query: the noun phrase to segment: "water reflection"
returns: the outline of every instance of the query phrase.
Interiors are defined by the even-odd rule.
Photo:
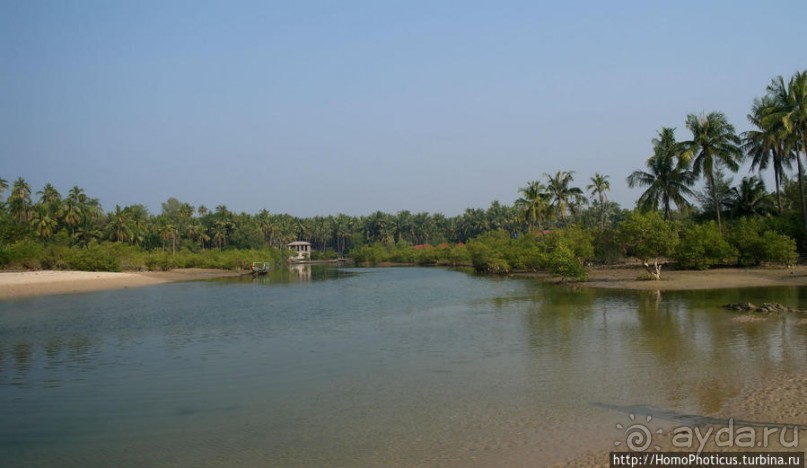
[[[17,374],[25,375],[31,366],[32,346],[27,343],[16,343],[12,349],[12,354],[14,361],[14,367]]]
[[[225,283],[248,283],[264,285],[286,284],[293,283],[309,283],[313,281],[319,281],[330,280],[348,277],[356,274],[355,269],[341,267],[337,266],[309,264],[292,264],[272,267],[266,275],[262,275],[254,276],[249,274],[238,277],[233,277],[221,278],[213,281]]]

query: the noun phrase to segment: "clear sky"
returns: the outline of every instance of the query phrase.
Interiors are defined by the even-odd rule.
[[[546,173],[574,169],[576,185],[584,187],[595,171],[611,175],[612,199],[630,209],[641,192],[628,189],[624,179],[652,153],[650,141],[662,126],[674,126],[681,141],[689,136],[683,124],[687,113],[723,111],[739,131],[747,130],[746,116],[754,98],[762,95],[771,78],[807,68],[806,2],[802,0],[760,1],[382,1],[168,1],[0,0],[0,176],[11,181],[22,175],[36,191],[50,181],[64,194],[75,184],[101,200],[105,209],[142,202],[155,214],[167,198],[252,213],[261,209],[300,216],[343,213],[354,215],[405,210],[457,214],[469,207],[487,207],[492,200],[513,203],[518,188]]]

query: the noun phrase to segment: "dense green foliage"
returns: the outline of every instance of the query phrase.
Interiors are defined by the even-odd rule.
[[[709,223],[686,225],[679,233],[680,239],[674,253],[674,257],[682,268],[705,270],[714,265],[735,264],[738,254],[737,249],[730,245],[727,240],[723,238],[715,221]]]
[[[505,273],[515,270],[547,270],[551,273],[562,278],[584,279],[588,276],[584,267],[588,259],[594,256],[591,231],[574,226],[547,234],[525,235],[514,238],[501,231],[491,231],[476,238],[469,242],[468,248],[474,268],[479,271],[495,273]]]

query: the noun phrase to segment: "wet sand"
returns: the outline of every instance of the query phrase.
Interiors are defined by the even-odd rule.
[[[576,284],[589,287],[642,290],[688,290],[755,287],[784,286],[807,286],[807,266],[796,266],[792,268],[732,268],[695,271],[662,270],[661,279],[657,281],[638,279],[647,273],[640,265],[633,265],[619,268],[593,268],[589,270],[589,281]]]
[[[704,438],[703,452],[741,453],[746,452],[807,452],[807,374],[802,372],[781,374],[762,381],[751,381],[741,393],[713,415],[702,415],[708,419],[721,420],[719,424],[692,425],[677,423],[675,427],[688,426],[697,427]],[[592,451],[556,466],[573,467],[609,467],[609,451],[631,452],[611,446]],[[674,441],[670,428],[663,434],[654,436],[652,440],[653,446],[647,452],[696,452],[699,446],[696,440],[692,449],[682,446],[681,439]],[[737,446],[737,442],[747,445],[750,440],[739,433],[749,434],[749,429],[754,431],[754,447]],[[637,422],[644,422],[644,416],[637,415]],[[720,429],[724,431],[722,437],[715,436]],[[766,439],[765,430],[771,431]],[[727,423],[731,418],[732,424]]]
[[[66,271],[48,271],[4,272],[0,273],[0,300],[6,299],[57,294],[64,294],[147,286],[172,282],[197,280],[239,275],[239,273],[230,271],[205,269],[180,269],[164,272],[126,272],[122,273],[100,272]]]

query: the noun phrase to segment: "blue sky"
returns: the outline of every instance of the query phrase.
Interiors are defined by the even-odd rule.
[[[37,190],[50,181],[64,194],[74,184],[101,200],[105,209],[142,202],[155,214],[166,198],[254,213],[261,209],[301,216],[343,213],[356,215],[404,210],[457,214],[469,207],[487,207],[492,200],[513,203],[518,188],[546,173],[574,169],[577,184],[584,187],[595,171],[611,175],[611,199],[631,208],[640,192],[626,188],[625,178],[651,155],[651,140],[662,126],[676,126],[679,140],[689,137],[683,123],[688,113],[723,111],[740,132],[748,128],[745,116],[772,78],[807,68],[803,26],[807,2],[695,1],[656,2],[306,1],[23,1],[0,0],[0,176],[10,181],[22,176]]]

